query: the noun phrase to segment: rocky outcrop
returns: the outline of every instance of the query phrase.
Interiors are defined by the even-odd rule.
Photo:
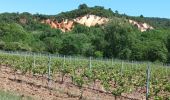
[[[27,23],[27,19],[25,18],[20,18],[19,21],[21,24],[26,24]]]
[[[84,15],[86,16],[79,17],[72,20],[65,19],[64,21],[64,18],[62,22],[58,22],[57,20],[53,19],[47,19],[40,22],[46,24],[47,24],[51,26],[51,28],[58,29],[59,29],[63,32],[71,31],[76,23],[84,25],[88,27],[94,26],[97,25],[102,25],[108,22],[109,20],[108,18],[96,16],[97,15]],[[146,23],[143,23],[132,20],[128,20],[130,24],[131,24],[135,26],[142,32],[149,30],[155,29],[154,28]]]
[[[133,26],[134,25],[142,32],[149,30],[155,29],[154,28],[146,23],[143,23],[132,20],[129,20],[129,24],[130,22]]]
[[[60,29],[62,32],[71,31],[71,30],[74,26],[75,23],[81,24],[89,27],[91,26],[100,25],[104,24],[110,20],[106,18],[93,15],[84,15],[86,16],[75,18],[77,19],[69,20],[68,22],[68,19],[64,20],[63,18],[63,21],[59,23],[57,20],[46,19],[46,20],[41,21],[41,23],[47,24],[51,26],[51,28],[58,29]]]
[[[96,16],[97,15],[84,15],[86,16],[75,18],[77,19],[74,19],[75,22],[89,27],[91,26],[100,25],[107,23],[109,20],[108,18]]]
[[[74,25],[74,22],[70,20],[71,21],[65,20],[63,18],[63,21],[59,23],[57,20],[46,19],[46,20],[41,21],[41,23],[47,24],[51,26],[51,28],[58,29],[59,29],[64,32],[69,31],[74,27],[73,23]]]

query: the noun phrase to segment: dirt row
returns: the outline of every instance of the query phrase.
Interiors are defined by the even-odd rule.
[[[65,77],[64,83],[61,84],[60,81],[60,75],[56,75],[55,78],[55,80],[50,81],[50,84],[48,81],[46,77],[45,76],[35,75],[26,74],[22,75],[21,72],[18,71],[18,72],[14,74],[13,70],[9,67],[8,67],[1,65],[0,66],[0,90],[9,91],[15,92],[15,93],[20,95],[24,98],[25,96],[29,96],[36,100],[79,100],[80,92],[79,88],[73,84],[72,83],[70,77],[68,76]],[[115,100],[115,96],[114,96],[111,94],[102,92],[102,88],[98,86],[96,86],[95,89],[84,87],[83,89],[84,91],[83,96],[83,100]],[[124,94],[120,97],[117,97],[116,100],[145,100],[145,96],[139,93],[133,93],[129,94]]]

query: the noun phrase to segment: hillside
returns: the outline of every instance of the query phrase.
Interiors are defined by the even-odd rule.
[[[69,55],[86,56],[91,56],[99,58],[103,57],[124,59],[128,60],[151,61],[166,62],[164,63],[170,62],[170,19],[160,18],[149,18],[141,16],[139,17],[129,16],[125,14],[119,14],[118,11],[113,12],[111,9],[106,9],[100,6],[89,7],[85,4],[81,4],[77,9],[70,11],[66,12],[62,12],[56,15],[31,14],[27,12],[23,13],[4,13],[0,14],[0,49],[3,50],[22,51],[45,52],[57,54]]]
[[[94,15],[83,15],[85,16],[75,18],[75,19],[70,20],[66,19],[63,19],[62,22],[58,22],[58,20],[56,19],[52,20],[54,19],[46,19],[41,21],[41,23],[49,25],[51,28],[58,29],[62,31],[63,32],[71,31],[77,23],[88,27],[99,25],[100,26],[108,23],[110,19],[111,22],[112,19],[107,18]],[[131,24],[135,26],[142,32],[149,30],[153,30],[154,28],[146,23],[138,22],[133,20],[127,19],[129,22]]]
[[[76,23],[87,26],[88,27],[99,25],[101,25],[106,24],[109,20],[108,18],[96,16],[97,15],[84,15],[86,16],[76,18],[71,20],[65,19],[62,20],[62,22],[58,22],[58,20],[56,19],[52,20],[54,19],[46,19],[41,21],[41,23],[49,25],[51,28],[58,29],[62,31],[63,32],[70,31],[74,28],[75,24],[78,24]]]

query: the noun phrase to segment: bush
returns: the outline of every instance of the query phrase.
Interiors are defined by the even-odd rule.
[[[103,56],[103,52],[101,51],[95,51],[94,56],[97,58],[102,58]]]

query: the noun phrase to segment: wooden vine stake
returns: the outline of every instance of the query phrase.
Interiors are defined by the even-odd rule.
[[[49,54],[48,59],[49,59],[48,62],[48,87],[52,86],[51,85],[51,56]]]
[[[92,67],[91,60],[91,56],[90,59],[89,63],[90,71]]]
[[[150,65],[148,63],[147,69],[146,73],[147,72],[146,87],[146,100],[149,100],[149,93],[150,81]]]

